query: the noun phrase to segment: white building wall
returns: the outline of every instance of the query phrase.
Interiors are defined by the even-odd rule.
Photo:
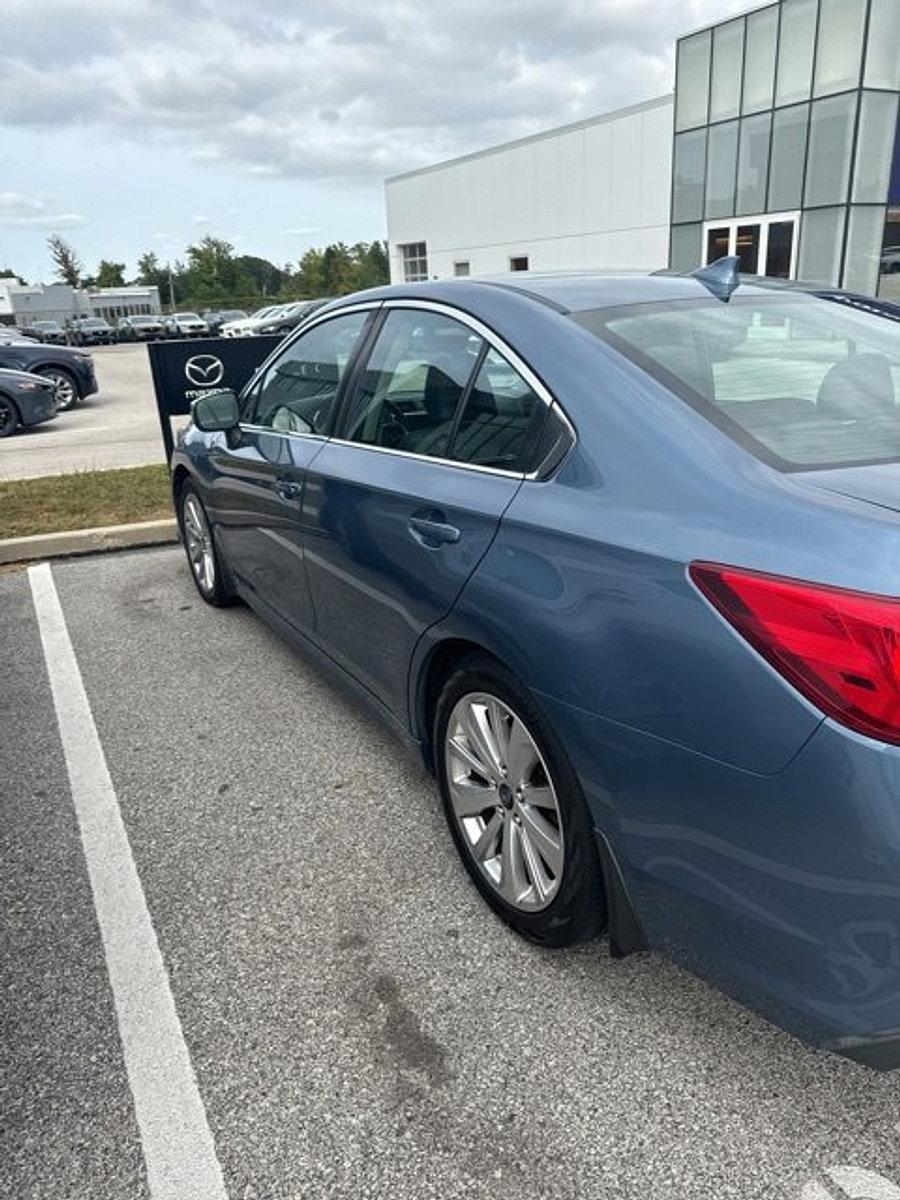
[[[455,262],[468,261],[471,274],[506,273],[512,256],[528,255],[530,271],[594,269],[655,269],[667,265],[673,129],[673,98],[669,96],[387,180],[386,185],[387,226],[390,245],[392,281],[403,280],[400,244],[426,242],[430,278],[452,278]]]

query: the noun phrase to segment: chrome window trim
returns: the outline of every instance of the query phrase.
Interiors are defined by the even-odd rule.
[[[238,427],[242,432],[255,433],[271,436],[305,439],[323,442],[329,441],[328,436],[312,431],[308,433],[298,431],[276,430],[271,427],[262,426],[249,423],[239,423]]]

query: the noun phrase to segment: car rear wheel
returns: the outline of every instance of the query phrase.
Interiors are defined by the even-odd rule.
[[[185,548],[193,579],[202,598],[212,606],[223,607],[234,602],[234,593],[225,578],[205,509],[196,491],[189,483],[182,491],[180,501],[181,526]]]
[[[57,367],[44,367],[38,369],[37,373],[53,381],[55,386],[58,409],[60,411],[66,411],[76,407],[80,399],[77,385],[74,376],[64,369]]]
[[[510,673],[486,656],[474,656],[461,664],[446,683],[437,704],[434,727],[435,767],[449,827],[465,867],[484,899],[504,921],[525,937],[547,946],[566,946],[600,935],[606,922],[602,874],[587,809],[578,780],[556,736],[525,689]]]
[[[19,415],[16,407],[13,401],[4,396],[0,395],[0,438],[10,437],[15,433],[19,423]]]

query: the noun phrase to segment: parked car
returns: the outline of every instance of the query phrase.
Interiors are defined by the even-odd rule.
[[[57,320],[41,320],[33,322],[31,329],[35,332],[37,339],[43,343],[62,345],[66,344],[67,336],[64,328]]]
[[[236,309],[229,309],[215,312],[205,312],[203,317],[207,324],[210,334],[214,336],[219,335],[224,324],[236,321],[246,320],[248,315],[245,311]]]
[[[153,315],[136,314],[119,318],[117,331],[118,341],[148,341],[161,339],[164,335],[162,317]]]
[[[209,331],[206,323],[196,312],[177,312],[163,318],[163,325],[165,336],[172,338],[183,338],[207,336]]]
[[[31,342],[0,342],[0,367],[40,375],[52,381],[56,390],[59,411],[64,411],[76,407],[80,400],[96,392],[98,388],[92,356],[88,352],[70,347],[60,347]]]
[[[877,1067],[900,1063],[900,331],[895,322],[809,294],[738,281],[735,258],[691,276],[536,276],[394,286],[340,299],[278,345],[239,398],[224,390],[199,397],[172,461],[174,495],[193,581],[212,606],[241,597],[299,647],[311,649],[355,688],[436,774],[451,836],[478,892],[515,931],[546,946],[562,946],[608,932],[614,957],[649,945],[666,952],[802,1037]]]
[[[0,439],[12,436],[18,429],[35,425],[55,418],[57,414],[57,393],[53,381],[42,376],[14,370],[0,369]]]
[[[227,337],[252,336],[261,321],[273,317],[283,309],[285,305],[279,304],[264,307],[256,311],[249,317],[225,322],[220,329],[221,335]]]
[[[71,343],[76,346],[81,346],[105,344],[113,344],[116,340],[116,331],[105,318],[95,317],[74,318],[71,323],[70,334]]]
[[[330,302],[330,298],[297,302],[283,307],[271,315],[256,322],[253,331],[254,335],[268,335],[275,334],[284,335],[291,332],[317,310]]]
[[[8,325],[0,323],[0,335],[5,339],[22,339],[30,341],[36,341],[40,340],[39,336],[36,329],[22,326]]]

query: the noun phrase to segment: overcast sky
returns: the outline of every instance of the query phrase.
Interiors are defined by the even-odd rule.
[[[142,250],[154,249],[163,261],[183,255],[185,245],[208,232],[279,263],[296,260],[309,245],[385,236],[382,179],[395,173],[665,93],[673,88],[675,36],[749,6],[746,0],[307,0],[3,0],[0,4],[0,263],[35,281],[53,277],[44,239],[56,230],[72,241],[89,271],[101,256],[125,262],[131,273]]]

